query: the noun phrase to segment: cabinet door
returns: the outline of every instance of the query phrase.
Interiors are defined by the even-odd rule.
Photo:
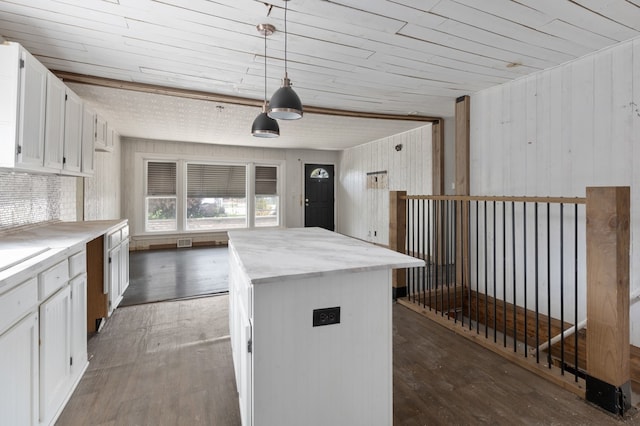
[[[252,412],[253,408],[252,397],[253,392],[252,385],[252,378],[253,364],[251,343],[252,339],[252,327],[248,316],[241,305],[237,319],[239,320],[239,338],[240,348],[238,348],[239,354],[239,363],[237,377],[237,386],[241,418],[243,425],[252,425]]]
[[[120,252],[120,264],[119,266],[120,270],[119,293],[121,299],[124,293],[128,287],[129,283],[129,239],[122,241]]]
[[[83,107],[82,130],[82,158],[81,169],[84,174],[94,174],[95,127],[95,112],[85,104]]]
[[[49,72],[47,79],[46,111],[45,130],[45,154],[44,167],[50,169],[61,170],[63,165],[64,120],[65,108],[65,95],[66,87],[58,78]]]
[[[41,342],[40,351],[40,423],[49,424],[66,397],[70,386],[70,314],[71,310],[70,289],[68,285],[40,305],[40,338]]]
[[[73,279],[70,283],[71,297],[71,375],[74,379],[81,374],[87,363],[87,288],[87,277],[85,273]]]
[[[18,147],[17,163],[21,166],[29,168],[42,168],[44,163],[45,125],[45,111],[47,83],[48,70],[29,53],[21,49],[21,67],[20,78],[21,82]]]
[[[96,117],[95,149],[95,150],[100,151],[108,151],[107,144],[107,133],[108,129],[106,120],[98,114]]]
[[[38,335],[38,314],[33,312],[6,332],[0,336],[0,376],[2,383],[0,390],[0,411],[3,424],[12,425],[34,425],[38,423]]]
[[[80,173],[81,169],[82,127],[83,114],[81,98],[68,88],[66,88],[65,99],[64,130],[64,145],[63,168],[67,172]]]
[[[109,316],[114,309],[116,309],[121,299],[120,290],[120,270],[121,256],[120,254],[121,246],[119,245],[110,251],[109,258]]]

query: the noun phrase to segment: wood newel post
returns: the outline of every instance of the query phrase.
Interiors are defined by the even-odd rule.
[[[389,234],[389,249],[406,254],[406,200],[401,197],[406,197],[406,191],[390,191],[390,195]],[[392,283],[394,299],[398,297],[404,297],[406,292],[406,269],[394,269],[392,272]]]
[[[470,96],[462,96],[456,99],[455,114],[455,195],[470,195]],[[469,260],[466,256],[469,242],[467,238],[469,218],[469,211],[466,201],[457,205],[455,222],[456,230],[456,251],[455,255],[456,269],[456,280],[458,285],[467,284],[463,279],[464,275],[468,270],[468,264]]]
[[[630,264],[630,187],[588,187],[586,192],[587,198],[586,213],[587,313],[586,365],[587,369],[586,398],[613,413],[622,414],[630,407],[630,326],[629,322],[630,294],[629,274]]]

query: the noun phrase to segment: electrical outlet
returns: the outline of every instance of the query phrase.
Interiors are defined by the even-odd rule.
[[[313,310],[313,327],[321,326],[340,323],[340,307],[334,307],[330,308],[317,309]]]

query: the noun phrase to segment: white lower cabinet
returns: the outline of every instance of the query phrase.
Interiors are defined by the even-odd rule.
[[[109,259],[109,313],[111,314],[113,310],[117,307],[122,299],[122,294],[120,293],[121,265],[121,246],[119,245],[110,250]]]
[[[66,399],[71,378],[71,293],[70,286],[66,286],[40,305],[40,422],[45,425],[50,424]]]
[[[38,391],[39,387],[38,342],[38,312],[32,312],[0,336],[0,376],[2,384],[0,388],[0,423],[8,425],[33,425],[38,423]]]
[[[41,426],[54,424],[81,378],[88,365],[87,348],[87,291],[86,252],[83,247],[70,256],[60,259],[48,268],[37,273],[25,274],[25,281],[0,295],[0,425]]]
[[[105,242],[105,249],[106,257],[105,261],[108,265],[107,274],[105,281],[105,291],[109,296],[109,316],[116,309],[123,297],[123,295],[129,284],[129,229],[128,224],[113,231],[106,235]]]
[[[87,275],[83,274],[73,279],[70,283],[71,300],[71,378],[74,382],[79,379],[88,364],[87,355]]]

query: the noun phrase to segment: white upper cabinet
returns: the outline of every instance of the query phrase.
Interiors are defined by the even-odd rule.
[[[47,81],[47,88],[45,122],[45,154],[44,167],[53,171],[59,171],[63,168],[64,144],[64,139],[65,133],[64,129],[65,119],[65,101],[66,87],[63,82],[52,74],[48,72]]]
[[[82,125],[82,170],[83,174],[88,174],[90,175],[94,173],[94,158],[96,123],[96,114],[88,105],[84,104],[83,106]]]
[[[0,167],[6,167],[41,171],[44,164],[45,122],[45,111],[47,80],[48,70],[30,54],[17,43],[2,43],[0,47],[0,108]]]
[[[82,170],[82,135],[83,113],[83,104],[81,98],[68,88],[66,88],[65,98],[64,133],[64,146],[63,169],[63,173],[68,174],[79,174]]]
[[[112,141],[109,145],[109,138],[112,138],[112,134],[110,135],[110,130],[105,119],[98,114],[96,117],[95,149],[97,151],[102,151],[107,152],[112,151],[113,147]]]
[[[94,171],[94,142],[96,138],[95,112],[85,131],[82,99],[71,90],[19,44],[10,42],[0,43],[0,116],[0,168],[8,168],[31,172],[84,176],[91,176]],[[102,140],[106,143],[107,129],[106,122],[102,121],[104,127]],[[86,151],[83,155],[83,143]]]

